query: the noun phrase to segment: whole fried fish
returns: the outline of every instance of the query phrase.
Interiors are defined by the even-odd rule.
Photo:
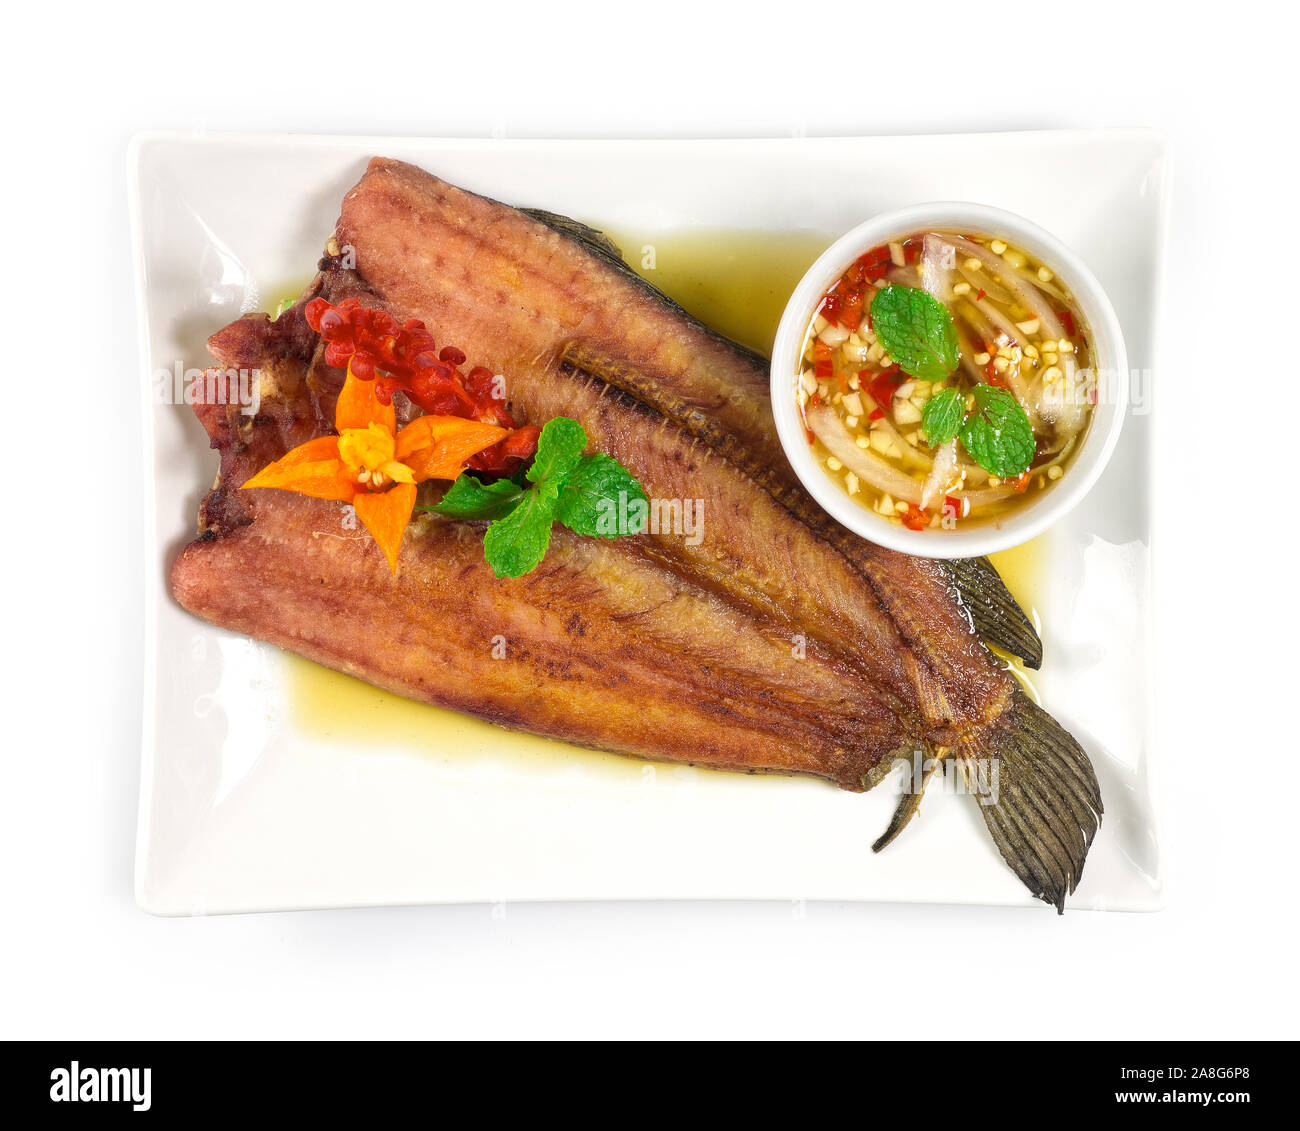
[[[176,560],[172,586],[180,603],[209,621],[265,639],[390,690],[522,729],[619,752],[724,768],[813,774],[855,791],[876,785],[899,754],[921,749],[973,772],[984,758],[999,761],[998,799],[979,808],[1003,857],[1031,891],[1061,909],[1078,880],[1103,810],[1094,773],[1079,744],[1027,697],[981,643],[981,637],[1037,664],[1038,638],[985,561],[946,565],[884,550],[849,533],[824,515],[794,479],[774,434],[765,360],[709,331],[635,276],[600,234],[551,213],[528,214],[457,188],[409,165],[377,158],[347,197],[316,281],[285,316],[247,316],[214,335],[209,346],[219,363],[263,371],[262,411],[251,422],[230,405],[195,406],[223,460],[219,482],[202,506],[199,537]],[[395,578],[364,531],[340,531],[339,505],[272,490],[238,490],[245,479],[298,443],[329,431],[342,374],[327,367],[301,308],[317,295],[336,303],[353,295],[402,319],[415,318],[504,378],[514,418],[538,424],[561,414],[580,421],[594,449],[619,458],[656,500],[702,500],[700,536],[663,528],[610,543],[556,531],[547,559],[532,575],[497,581],[482,558],[481,529],[430,516],[411,524]],[[898,834],[919,806],[920,790],[905,796],[878,849]],[[499,634],[509,642],[505,660],[493,659],[484,643]]]

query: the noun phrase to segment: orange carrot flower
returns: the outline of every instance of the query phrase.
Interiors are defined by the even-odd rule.
[[[350,503],[383,552],[394,574],[403,533],[413,513],[418,483],[431,479],[455,480],[466,460],[510,435],[507,429],[456,416],[424,415],[397,431],[394,406],[381,404],[375,394],[375,381],[353,377],[350,366],[336,405],[336,435],[318,437],[294,449],[243,483],[244,488],[279,488],[313,497]]]

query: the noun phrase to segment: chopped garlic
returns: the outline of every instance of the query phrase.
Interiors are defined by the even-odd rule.
[[[921,422],[922,416],[921,410],[911,399],[896,402],[894,408],[894,416],[896,424],[903,425]]]
[[[1048,469],[1047,475],[1049,479],[1054,480],[1061,478],[1063,474],[1062,468],[1058,465],[1054,465]]]
[[[995,254],[1001,256],[1007,249],[1007,245],[1004,241],[997,239],[992,239],[989,245],[989,250]]]
[[[958,296],[968,294],[971,290],[971,285],[967,281],[963,281],[952,286],[953,294]]]
[[[850,495],[854,495],[858,493],[860,489],[859,480],[856,474],[851,471],[846,473],[845,480],[846,489]]]
[[[982,270],[983,262],[978,258],[974,257],[970,257],[964,261],[963,265],[967,270],[974,271]]]
[[[1040,322],[1035,318],[1030,320],[1016,324],[1018,329],[1023,333],[1027,335],[1032,335],[1038,333]]]
[[[859,417],[865,414],[865,409],[860,394],[855,391],[843,396],[842,403],[847,413],[855,417]]]
[[[826,466],[832,471],[840,471],[843,467],[842,462],[833,456],[827,457]]]
[[[800,382],[803,389],[807,395],[811,395],[817,392],[817,384],[813,370],[804,370],[800,377]]]
[[[975,355],[973,359],[976,364],[980,366],[986,366],[991,359],[990,354],[986,352],[982,352]]]
[[[901,243],[891,241],[888,245],[891,261],[895,267],[905,267],[905,258],[903,249]]]
[[[855,438],[855,445],[860,449],[866,449],[870,447],[870,442],[868,437],[864,435],[860,435]]]

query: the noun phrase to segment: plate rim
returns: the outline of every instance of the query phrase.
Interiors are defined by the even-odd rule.
[[[151,318],[141,174],[145,155],[155,146],[214,148],[229,146],[342,149],[360,148],[379,153],[387,146],[442,148],[462,152],[628,149],[633,151],[758,150],[801,147],[837,149],[846,145],[993,140],[1010,140],[1027,144],[1078,141],[1146,143],[1145,169],[1159,173],[1154,236],[1146,249],[1153,286],[1146,321],[1150,343],[1147,357],[1153,372],[1158,368],[1163,328],[1173,182],[1173,150],[1165,132],[1146,126],[1110,127],[882,134],[773,135],[750,137],[500,137],[404,134],[397,135],[195,129],[141,129],[131,136],[125,150],[139,373],[150,373]],[[155,496],[158,437],[154,407],[146,380],[140,393],[144,448],[140,486],[144,499],[144,561],[152,567],[145,570],[143,688],[140,777],[134,867],[134,897],[139,909],[158,917],[395,906],[448,906],[489,900],[436,898],[279,901],[276,905],[189,909],[154,899],[148,888],[155,774],[159,757],[157,720],[160,601],[166,598],[165,572],[159,565],[160,515]],[[1153,611],[1148,602],[1144,623],[1146,689],[1143,698],[1144,772],[1149,785],[1150,831],[1161,865],[1148,906],[1074,909],[1158,912],[1167,906],[1166,850],[1158,746],[1154,658],[1156,639]],[[788,898],[779,894],[761,896],[624,894],[615,896],[522,896],[510,902],[690,902],[779,901]],[[1027,903],[855,896],[846,899],[854,903],[1026,908]],[[1147,557],[1144,579],[1150,594],[1158,542],[1157,509],[1149,506],[1145,528]],[[1151,497],[1157,430],[1151,430],[1142,462],[1147,496]],[[847,900],[826,896],[809,902]]]

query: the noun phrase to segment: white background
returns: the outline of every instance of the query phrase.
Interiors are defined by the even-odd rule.
[[[1297,415],[1294,29],[1280,6],[937,4],[917,5],[700,5],[487,6],[177,5],[105,6],[47,19],[30,5],[6,16],[3,312],[0,447],[6,479],[3,783],[0,787],[0,1037],[481,1036],[1296,1037],[1295,565]],[[1170,908],[1153,916],[910,906],[809,905],[801,918],[786,904],[508,906],[503,918],[480,906],[157,921],[136,909],[131,887],[140,726],[141,471],[137,355],[125,197],[127,141],[138,128],[159,127],[425,135],[684,136],[891,133],[1150,125],[1169,136],[1175,164],[1172,237],[1157,378],[1156,578],[1158,718]]]

